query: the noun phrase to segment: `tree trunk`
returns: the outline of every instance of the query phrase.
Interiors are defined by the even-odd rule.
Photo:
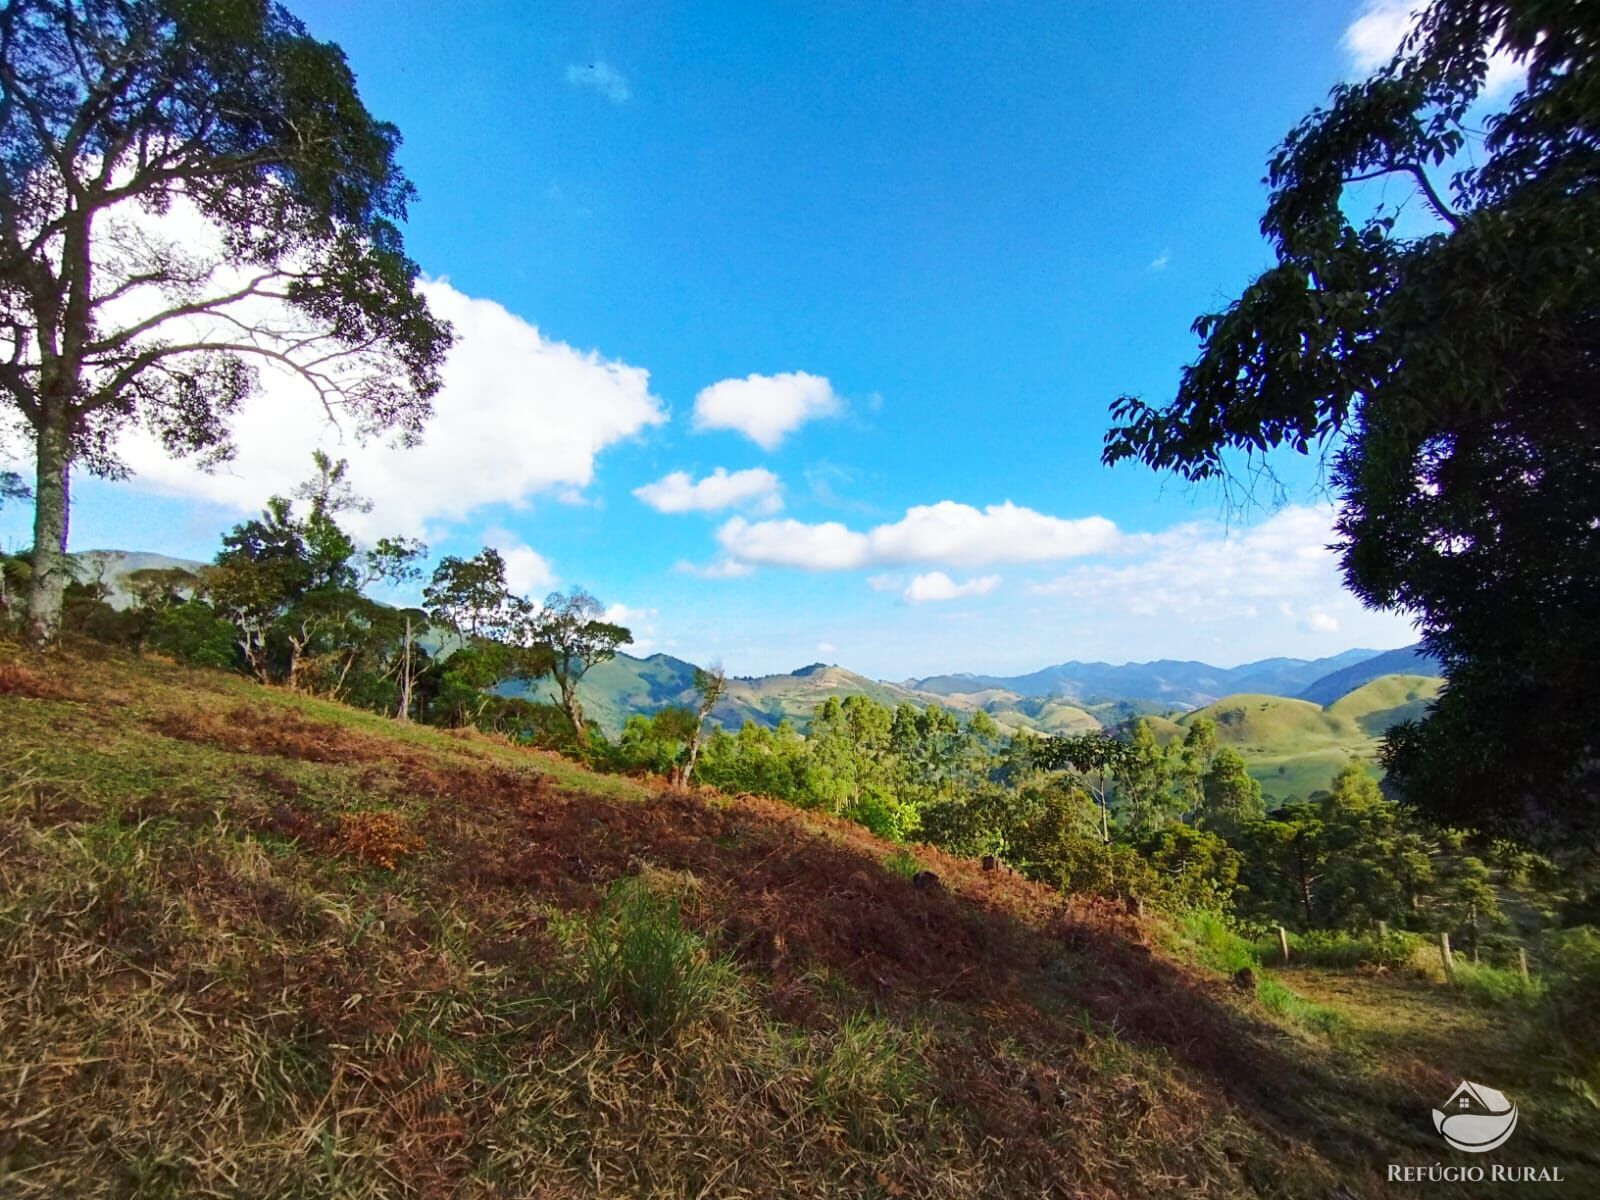
[[[401,675],[401,693],[398,716],[399,721],[403,723],[409,722],[412,697],[411,647],[412,643],[412,621],[408,614],[405,620],[405,634],[403,646],[403,659]]]
[[[59,636],[65,587],[71,578],[65,553],[68,539],[71,448],[65,413],[49,413],[37,433],[34,538],[31,560],[32,574],[28,597],[28,635],[37,645],[51,642]]]

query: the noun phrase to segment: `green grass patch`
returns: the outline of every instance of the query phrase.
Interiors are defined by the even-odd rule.
[[[684,924],[679,896],[658,894],[643,875],[618,881],[587,928],[582,960],[589,1012],[597,1023],[618,1022],[649,1039],[665,1039],[690,1024],[736,1006],[739,988],[736,968],[727,960],[712,954],[701,936]]]
[[[1337,1032],[1348,1025],[1347,1018],[1335,1009],[1306,999],[1272,976],[1259,973],[1256,980],[1256,997],[1267,1010],[1289,1021],[1323,1033]]]

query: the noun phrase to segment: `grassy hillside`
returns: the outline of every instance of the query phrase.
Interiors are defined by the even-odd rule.
[[[1417,645],[1387,652],[1332,672],[1311,683],[1297,694],[1299,698],[1326,705],[1368,682],[1386,675],[1399,674],[1439,677],[1443,665]]]
[[[1217,974],[1173,957],[1161,925],[930,852],[888,846],[850,825],[757,799],[659,793],[486,737],[421,728],[210,673],[86,652],[39,658],[0,649],[0,1029],[0,1192],[8,1197],[385,1196],[1382,1196],[1386,1160],[1434,1162],[1441,1154],[1425,1113],[1487,1049],[1466,1044],[1445,1063],[1343,1051],[1327,1009],[1293,1022]],[[1530,1134],[1529,1157],[1572,1163]],[[1523,1123],[1539,1129],[1540,1106],[1530,1097]]]
[[[1232,695],[1179,718],[1178,725],[1184,729],[1202,714],[1216,722],[1219,743],[1233,747],[1241,754],[1269,800],[1282,800],[1294,796],[1304,798],[1317,789],[1326,788],[1333,776],[1353,758],[1373,764],[1378,742],[1347,712],[1333,712],[1311,702],[1268,695]]]

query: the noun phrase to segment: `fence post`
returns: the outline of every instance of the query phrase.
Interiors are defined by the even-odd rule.
[[[1454,978],[1454,961],[1448,932],[1440,931],[1440,944],[1442,961],[1447,979],[1453,982]]]
[[[1289,942],[1286,930],[1284,926],[1278,924],[1277,928],[1282,956],[1283,963],[1286,964],[1290,961],[1290,949]]]
[[[1377,921],[1378,934],[1381,941],[1386,941],[1388,934],[1388,924],[1386,920],[1381,919]]]
[[[1519,946],[1518,951],[1518,967],[1521,978],[1524,984],[1530,983],[1530,978],[1526,952],[1524,947]]]

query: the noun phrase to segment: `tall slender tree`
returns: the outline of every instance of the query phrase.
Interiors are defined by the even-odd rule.
[[[33,569],[27,606],[32,637],[54,637],[68,575],[69,479],[75,466],[113,477],[124,469],[116,456],[117,435],[132,422],[144,422],[168,451],[214,462],[230,455],[229,418],[256,384],[258,367],[286,371],[336,419],[349,420],[363,435],[394,428],[404,440],[417,437],[438,387],[450,330],[428,312],[398,230],[414,191],[395,162],[399,132],[368,114],[339,47],[316,41],[282,6],[269,0],[12,0],[0,7],[0,398],[32,438],[36,470]]]

